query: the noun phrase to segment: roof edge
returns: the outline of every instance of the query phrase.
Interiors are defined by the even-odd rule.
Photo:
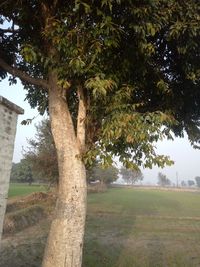
[[[0,94],[0,104],[1,104],[5,106],[11,110],[17,113],[18,114],[24,114],[24,109],[23,109],[10,101],[2,96]]]

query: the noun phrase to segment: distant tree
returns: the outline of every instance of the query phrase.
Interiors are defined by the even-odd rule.
[[[33,180],[33,176],[32,171],[30,166],[28,166],[26,178],[26,180],[29,184],[30,186],[32,184]]]
[[[195,177],[195,178],[197,186],[200,187],[200,177],[198,176]]]
[[[98,164],[100,164],[96,161],[97,162],[94,162],[92,166],[90,166],[86,171],[86,176],[88,185],[89,184],[92,182],[94,182],[98,180],[100,178],[98,177],[97,177],[96,173],[98,172],[94,171],[98,168]]]
[[[11,171],[11,175],[10,177],[11,181],[16,182],[21,182],[23,183],[28,182],[30,184],[32,183],[34,179],[34,175],[33,174],[32,169],[29,162],[25,159],[23,159],[18,163],[13,163]]]
[[[143,179],[143,175],[140,169],[135,170],[124,168],[126,167],[122,167],[120,170],[120,175],[121,173],[122,178],[126,184],[131,184],[133,185],[134,183]]]
[[[158,184],[161,186],[168,186],[172,183],[171,182],[166,176],[166,175],[160,172],[158,174]]]
[[[196,183],[192,180],[188,180],[187,184],[188,182],[188,186],[194,186],[195,184]]]
[[[47,181],[51,183],[56,183],[58,180],[58,166],[55,146],[51,130],[50,123],[48,118],[41,121],[36,127],[36,134],[34,139],[28,139],[29,147],[28,151],[25,151],[24,154],[25,159],[27,160],[36,174],[37,178],[43,181]],[[108,168],[103,169],[96,160],[93,165],[87,170],[87,181],[89,182],[94,180],[98,180],[104,184],[108,184],[114,181],[118,178],[118,170],[112,166]]]
[[[185,181],[181,181],[181,185],[182,187],[186,187],[187,185]]]
[[[25,151],[24,154],[25,159],[27,160],[32,167],[33,170],[39,180],[44,181],[51,183],[56,183],[58,180],[58,166],[55,146],[51,130],[50,123],[49,119],[43,119],[39,124],[35,126],[36,128],[36,134],[34,138],[35,139],[28,139],[29,147],[28,151]]]
[[[101,165],[97,163],[94,167],[87,171],[87,177],[88,181],[94,181],[99,180],[102,185],[107,185],[117,180],[118,178],[118,169],[116,167],[112,166],[111,166],[107,168],[102,168],[102,166]]]

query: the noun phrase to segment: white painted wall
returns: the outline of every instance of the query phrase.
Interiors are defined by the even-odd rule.
[[[16,129],[18,114],[23,114],[23,110],[14,104],[10,102],[4,98],[0,96],[0,240],[1,240],[3,225],[4,218],[6,207],[8,191],[9,187],[11,167],[12,167],[12,162],[13,154]]]

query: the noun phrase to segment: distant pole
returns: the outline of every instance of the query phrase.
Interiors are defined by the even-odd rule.
[[[176,172],[176,179],[177,189],[179,187],[178,174],[178,172]]]

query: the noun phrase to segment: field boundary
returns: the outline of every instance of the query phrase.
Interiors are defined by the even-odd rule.
[[[112,186],[110,187],[117,188],[124,188],[129,189],[127,188],[133,189],[150,190],[167,191],[184,192],[191,192],[200,193],[200,188],[191,188],[185,187],[187,188],[175,187],[163,187],[159,186],[143,185],[128,185],[116,184],[112,184]]]

